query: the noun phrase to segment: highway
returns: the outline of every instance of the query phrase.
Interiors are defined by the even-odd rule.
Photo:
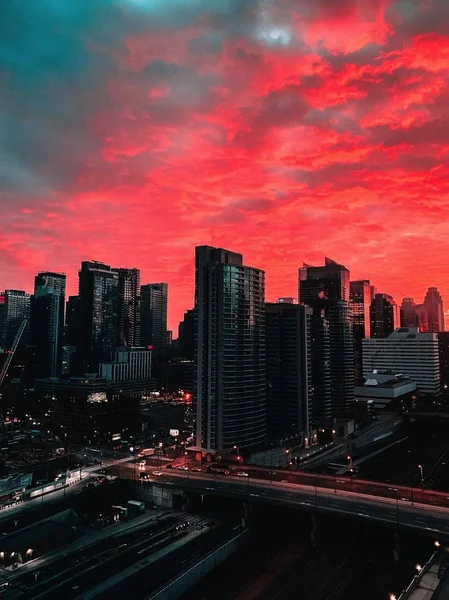
[[[317,476],[306,473],[259,470],[247,470],[249,477],[239,477],[236,472],[228,476],[210,474],[206,472],[182,471],[175,469],[159,469],[164,475],[157,477],[152,475],[155,466],[148,465],[145,469],[150,476],[150,480],[142,480],[142,485],[154,484],[170,486],[178,486],[183,489],[213,495],[219,495],[281,504],[315,512],[355,517],[361,519],[368,519],[386,524],[423,532],[433,536],[449,538],[449,494],[399,486],[395,488],[388,485],[341,477]],[[119,477],[134,478],[135,474],[130,464],[124,464],[119,469]]]

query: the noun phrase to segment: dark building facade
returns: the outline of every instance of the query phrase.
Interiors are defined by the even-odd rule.
[[[370,336],[370,309],[372,298],[372,287],[369,280],[350,281],[350,301],[352,317],[353,334],[354,342],[354,362],[355,380],[360,381],[363,376],[362,349],[362,340]]]
[[[243,265],[242,255],[224,249],[207,246],[198,246],[195,255],[195,367],[196,371],[194,397],[197,414],[196,450],[204,456],[224,452],[232,452],[236,446],[242,451],[260,446],[266,440],[266,385],[265,340],[265,273],[261,270]]]
[[[109,266],[95,261],[84,261],[79,272],[79,300],[78,319],[79,333],[77,337],[77,352],[81,358],[85,371],[97,373],[99,363],[108,359],[111,352],[116,348],[118,327],[119,295],[119,276],[117,271]]]
[[[165,283],[153,283],[141,286],[140,299],[141,341],[142,345],[153,347],[153,358],[158,359],[166,354],[167,346],[167,317],[168,295],[168,285]]]
[[[35,278],[34,293],[31,298],[30,311],[29,354],[30,358],[29,367],[30,380],[34,380],[37,377],[56,377],[61,374],[62,366],[62,353],[64,329],[64,320],[66,277],[64,273],[41,272]]]
[[[299,269],[299,301],[314,309],[312,335],[316,348],[313,353],[313,378],[320,388],[314,388],[314,400],[315,410],[321,414],[329,414],[327,393],[320,393],[319,389],[325,392],[328,388],[327,381],[318,382],[326,372],[327,353],[329,348],[330,394],[330,417],[342,417],[351,414],[354,395],[354,353],[351,311],[349,302],[350,294],[349,270],[327,257],[324,266],[317,267],[306,265]]]
[[[447,394],[449,389],[449,332],[439,332],[438,335],[439,357],[440,370],[441,390]]]
[[[178,350],[179,356],[188,360],[194,360],[195,325],[194,309],[192,309],[185,312],[183,321],[179,322],[178,339]]]
[[[267,373],[267,427],[269,439],[275,441],[302,434],[307,438],[311,425],[310,420],[313,416],[312,403],[313,392],[312,371],[312,327],[313,309],[298,304],[277,302],[279,303],[266,303],[266,351]]]
[[[400,327],[418,327],[418,318],[417,314],[416,305],[414,299],[410,297],[404,297],[400,309]]]
[[[124,394],[108,389],[106,380],[94,380],[78,378],[70,380],[65,388],[57,389],[54,393],[51,417],[53,431],[60,431],[67,435],[67,439],[73,442],[92,444],[113,442],[138,432],[140,427],[140,401],[138,396]]]
[[[391,295],[378,293],[373,298],[370,309],[371,333],[371,337],[376,338],[386,338],[396,329],[400,326],[400,315],[398,307]]]
[[[444,313],[444,307],[443,300],[437,288],[435,287],[429,287],[423,304],[425,310],[427,314],[428,328],[428,333],[438,333],[445,330]]]
[[[117,346],[136,347],[140,345],[140,272],[137,268],[132,269],[118,268],[118,293],[119,297],[118,306],[118,335]]]
[[[27,326],[22,336],[20,344],[21,349],[25,348],[28,342],[29,323],[30,313],[30,294],[20,290],[6,290],[4,294],[3,311],[3,338],[0,345],[7,350],[11,349],[15,338],[23,321],[27,319]]]

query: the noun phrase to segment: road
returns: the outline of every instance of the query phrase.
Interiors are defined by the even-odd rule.
[[[393,488],[389,486],[345,478],[332,478],[307,474],[258,471],[254,472],[248,471],[250,477],[244,478],[234,474],[228,476],[214,475],[204,472],[188,472],[171,469],[161,469],[164,475],[157,477],[151,474],[154,467],[148,465],[145,469],[150,475],[150,482],[171,486],[177,485],[186,489],[218,495],[246,498],[273,503],[278,502],[288,506],[296,506],[313,512],[317,511],[332,514],[348,515],[362,519],[368,519],[409,529],[423,531],[435,536],[449,537],[449,496],[441,493],[415,489],[405,488]],[[119,477],[135,478],[134,470],[127,464],[119,468]],[[142,480],[142,485],[146,484],[148,480]]]

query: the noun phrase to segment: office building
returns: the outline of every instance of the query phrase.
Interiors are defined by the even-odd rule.
[[[401,327],[419,327],[416,307],[414,299],[409,297],[403,299],[400,309],[400,323]]]
[[[141,328],[141,345],[152,347],[154,359],[158,359],[166,354],[167,346],[167,316],[168,294],[168,285],[165,283],[152,283],[141,286],[140,308]]]
[[[376,338],[383,338],[387,337],[396,329],[400,327],[400,315],[399,308],[391,295],[381,293],[377,293],[372,300],[370,310],[371,332],[371,337]]]
[[[438,338],[436,333],[420,333],[417,328],[398,328],[386,338],[372,338],[363,340],[362,344],[363,350],[363,357],[364,377],[368,378],[375,371],[381,372],[388,371],[408,377],[415,382],[420,393],[434,396],[440,393],[440,376]]]
[[[347,416],[351,413],[354,390],[354,351],[351,313],[349,301],[350,293],[349,269],[326,257],[324,266],[315,267],[305,264],[299,271],[299,301],[314,309],[312,335],[316,348],[313,352],[314,356],[312,369],[316,371],[312,379],[317,383],[324,374],[323,370],[326,366],[328,347],[329,351],[330,387],[331,404],[329,416],[327,392],[319,398],[320,390],[314,385],[314,407],[322,414],[326,414],[326,418]],[[327,381],[322,381],[319,385],[322,391],[328,390]],[[321,347],[323,354],[319,354],[318,347]]]
[[[431,333],[437,333],[445,330],[444,311],[443,300],[437,288],[435,287],[429,287],[424,300],[423,306],[427,314],[428,331]]]
[[[350,282],[350,299],[354,345],[354,370],[355,380],[358,381],[361,379],[363,373],[362,358],[362,339],[370,337],[370,309],[372,298],[370,280],[358,280]]]
[[[185,359],[193,361],[194,357],[194,348],[195,326],[194,309],[185,311],[183,321],[179,322],[178,339],[178,350],[179,356]]]
[[[34,381],[35,377],[56,377],[62,374],[62,354],[64,327],[64,316],[65,300],[66,278],[65,274],[46,272],[41,272],[35,278],[34,293],[31,298],[30,307],[29,354],[29,373],[30,381]]]
[[[135,347],[140,345],[140,271],[135,268],[131,269],[117,268],[118,276],[118,336],[117,345],[122,346]]]
[[[266,375],[265,352],[265,275],[262,270],[244,265],[242,255],[224,249],[207,246],[198,246],[195,253],[195,329],[196,333],[195,358],[196,371],[194,395],[197,413],[196,450],[204,456],[235,451],[234,446],[241,451],[255,448],[262,444],[266,437]]]
[[[28,338],[30,311],[30,294],[20,290],[6,290],[4,294],[3,311],[3,338],[0,345],[6,350],[10,350],[21,325],[26,318],[27,326],[21,338],[19,350],[25,348],[28,342]]]
[[[119,276],[117,271],[109,266],[95,261],[83,261],[79,273],[79,296],[78,319],[77,351],[81,358],[85,372],[97,373],[99,363],[108,359],[111,352],[116,348],[118,325],[119,297]]]
[[[438,332],[439,355],[440,375],[441,387],[442,391],[448,392],[447,391],[449,388],[449,332]]]
[[[311,426],[310,419],[313,415],[312,404],[313,391],[312,372],[312,327],[313,309],[298,304],[278,302],[265,304],[266,336],[267,389],[267,426],[269,438],[274,442],[293,437],[305,439],[308,435]]]
[[[139,396],[124,393],[119,390],[113,390],[105,379],[97,378],[78,377],[67,380],[36,380],[36,391],[46,390],[52,399],[52,409],[51,414],[52,430],[61,434],[67,441],[86,444],[98,444],[113,443],[119,441],[122,437],[128,439],[130,435],[135,435],[141,428],[141,421],[139,412],[140,406]]]
[[[110,381],[147,380],[151,380],[151,356],[152,352],[145,347],[119,347],[112,354],[110,362],[100,363],[99,376]]]

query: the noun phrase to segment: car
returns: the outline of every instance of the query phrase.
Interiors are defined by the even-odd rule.
[[[237,475],[239,477],[249,477],[248,473],[246,472],[238,472]]]
[[[195,472],[202,472],[202,469],[198,467],[194,467],[190,469],[192,470],[190,471]]]
[[[141,473],[140,474],[140,478],[143,479],[149,479],[149,475],[147,473],[143,472]]]
[[[138,463],[139,465],[139,467],[145,467],[147,463],[146,464],[146,460],[143,460]]]
[[[179,470],[185,471],[187,471],[190,469],[187,466],[183,465],[179,466],[176,468]]]
[[[169,469],[173,469],[173,465],[171,464],[169,464],[164,468]]]
[[[84,485],[86,486],[83,486],[87,489],[95,487],[95,484],[91,482]]]
[[[160,471],[156,471],[158,470],[154,471],[153,471],[152,475],[153,473],[153,475],[158,477],[163,475],[164,474]]]

